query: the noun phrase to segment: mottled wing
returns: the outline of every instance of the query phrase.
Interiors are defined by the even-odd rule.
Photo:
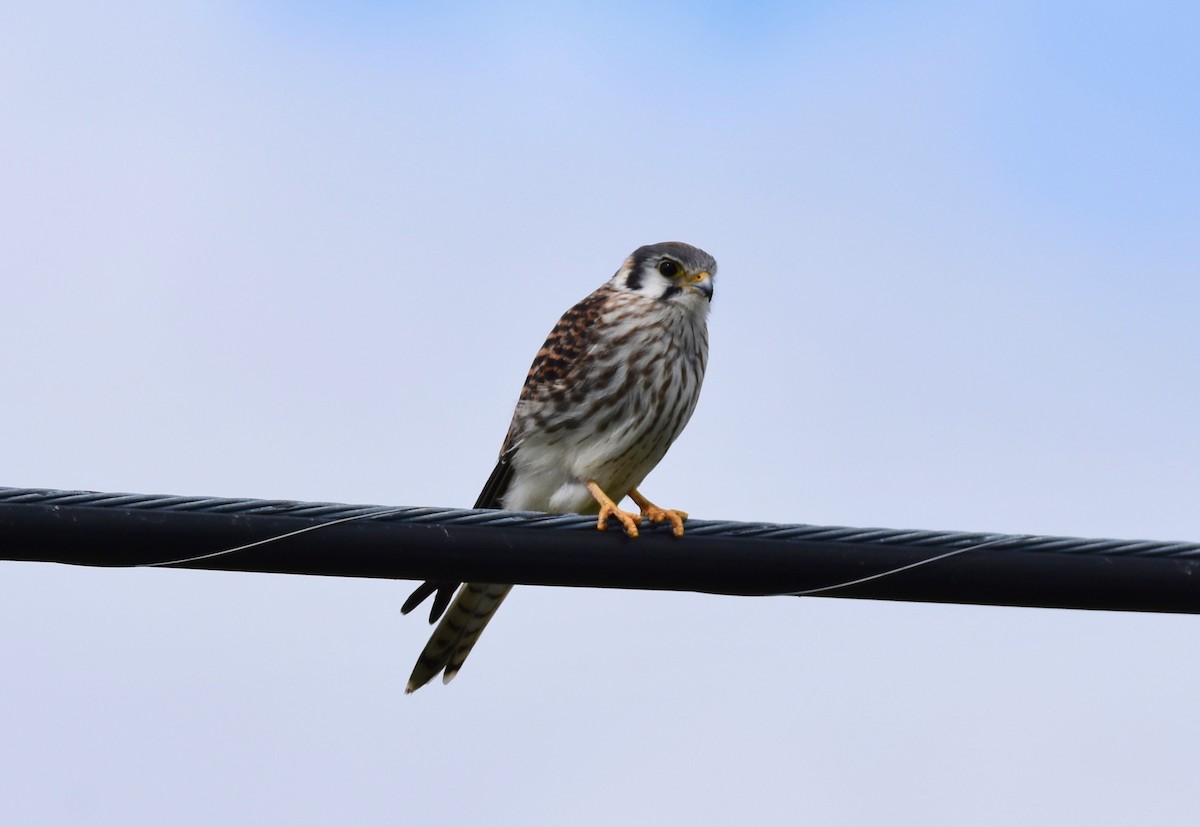
[[[593,346],[597,321],[609,292],[607,286],[601,288],[570,309],[559,321],[536,356],[528,374],[498,462],[477,501],[476,508],[500,508],[512,478],[514,459],[519,449],[526,427],[538,424],[539,418],[530,411],[549,401],[559,404],[572,401],[565,397],[569,377]],[[406,692],[415,691],[441,672],[445,683],[455,676],[484,629],[511,589],[509,584],[465,583],[445,613],[419,658],[407,685]],[[431,624],[441,615],[457,583],[429,581],[418,588],[405,603],[402,611],[407,613],[431,594],[437,591],[430,617]]]
[[[560,406],[576,401],[568,397],[569,389],[581,394],[585,389],[581,384],[570,380],[581,371],[585,358],[595,345],[599,328],[598,322],[614,290],[606,283],[567,311],[560,319],[535,357],[526,378],[502,452],[518,449],[528,426],[540,424],[542,409],[549,404]]]
[[[611,288],[605,285],[574,306],[563,315],[537,354],[528,373],[497,464],[477,500],[474,508],[501,508],[512,477],[514,459],[529,418],[525,413],[526,406],[564,388],[568,376],[593,344],[595,325]],[[441,617],[459,584],[452,581],[426,581],[409,596],[400,610],[407,615],[436,591],[429,618],[431,625]]]

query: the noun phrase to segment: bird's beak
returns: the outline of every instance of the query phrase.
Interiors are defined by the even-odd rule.
[[[712,300],[714,286],[712,277],[708,271],[700,271],[687,278],[687,286],[698,293],[702,295],[708,300]]]

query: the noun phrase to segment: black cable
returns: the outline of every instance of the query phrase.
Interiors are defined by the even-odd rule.
[[[0,559],[106,566],[150,566],[408,579],[461,580],[548,585],[680,590],[742,595],[792,594],[963,603],[1200,613],[1200,544],[910,530],[868,529],[689,520],[685,537],[676,540],[666,528],[645,529],[639,539],[629,541],[617,527],[597,533],[594,517],[415,507],[393,508],[316,503],[0,488]]]

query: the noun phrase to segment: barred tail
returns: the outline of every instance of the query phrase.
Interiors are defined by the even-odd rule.
[[[444,670],[443,682],[448,683],[457,673],[485,627],[511,589],[511,585],[466,583],[435,629],[428,643],[420,655],[408,682],[405,693],[410,693],[424,685]]]

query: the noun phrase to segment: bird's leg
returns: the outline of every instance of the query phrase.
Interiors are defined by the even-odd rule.
[[[684,522],[688,516],[686,512],[673,509],[664,509],[657,506],[644,497],[638,490],[632,489],[629,495],[640,509],[642,517],[654,523],[669,522],[672,527],[673,534],[677,537],[682,537],[684,533]]]
[[[638,536],[638,525],[640,521],[640,517],[620,509],[616,504],[600,487],[595,481],[588,481],[585,485],[600,506],[600,510],[597,525],[598,530],[605,531],[607,519],[610,515],[616,518],[623,526],[629,537],[634,538]]]

